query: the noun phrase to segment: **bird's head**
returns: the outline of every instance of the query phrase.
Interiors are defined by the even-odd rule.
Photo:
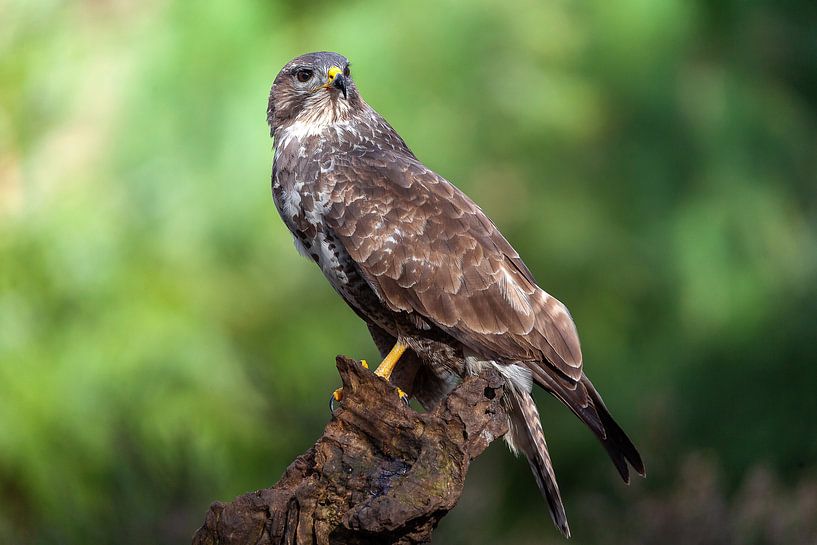
[[[299,122],[309,125],[328,125],[337,121],[346,119],[362,106],[362,102],[351,77],[348,60],[340,54],[329,52],[316,52],[299,56],[285,65],[274,80],[270,93],[267,114],[268,122],[273,134],[280,127]]]

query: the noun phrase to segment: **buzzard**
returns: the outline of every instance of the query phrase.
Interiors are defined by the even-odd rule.
[[[363,100],[351,77],[348,59],[337,53],[317,52],[294,58],[276,76],[269,97],[267,117],[274,143],[272,190],[276,207],[303,255],[315,261],[338,294],[365,323],[384,358],[376,373],[417,399],[427,409],[439,402],[465,376],[493,366],[507,379],[505,403],[510,425],[506,440],[512,451],[525,454],[556,526],[568,537],[570,532],[538,413],[531,394],[534,382],[568,406],[599,438],[625,482],[629,481],[629,465],[644,476],[644,465],[636,448],[614,420],[584,371],[578,334],[567,307],[539,287],[522,259],[482,210],[458,188],[420,162],[390,124]]]

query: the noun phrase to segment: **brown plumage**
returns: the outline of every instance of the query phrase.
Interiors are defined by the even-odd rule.
[[[392,379],[426,406],[437,404],[463,376],[490,365],[496,367],[511,384],[505,401],[510,417],[509,446],[525,453],[555,522],[566,536],[570,532],[531,390],[533,381],[567,405],[599,438],[625,481],[629,481],[629,464],[643,476],[644,466],[636,449],[610,415],[589,379],[583,374],[581,349],[574,322],[565,306],[540,288],[515,250],[475,203],[449,182],[423,165],[389,124],[362,100],[351,78],[346,58],[334,53],[312,53],[293,60],[277,75],[270,94],[268,119],[275,142],[273,189],[275,203],[302,253],[316,261],[332,285],[355,312],[366,321],[379,350],[385,354],[398,339],[410,347]]]

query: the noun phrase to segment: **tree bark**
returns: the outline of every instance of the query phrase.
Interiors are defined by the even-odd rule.
[[[504,382],[495,371],[467,379],[430,413],[418,413],[400,401],[393,387],[353,360],[339,356],[337,366],[344,386],[342,403],[314,446],[294,460],[275,486],[240,496],[230,503],[215,502],[211,505],[204,524],[194,535],[193,545],[362,544],[408,544],[427,543],[440,519],[458,502],[470,462],[494,440],[506,433],[508,422],[501,404]]]

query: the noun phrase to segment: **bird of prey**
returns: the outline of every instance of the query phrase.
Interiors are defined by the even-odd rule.
[[[315,261],[338,294],[366,324],[384,359],[375,372],[418,400],[426,409],[435,406],[463,377],[489,367],[497,369],[507,382],[504,404],[509,416],[508,446],[526,456],[556,526],[568,537],[570,531],[532,392],[534,382],[568,406],[598,437],[625,482],[629,482],[629,465],[644,476],[644,465],[636,448],[610,414],[584,370],[576,327],[566,306],[540,288],[521,258],[479,206],[451,183],[425,166],[386,120],[363,100],[351,76],[348,59],[337,53],[319,52],[302,55],[285,65],[273,82],[266,113],[274,143],[272,186],[274,201],[301,254]]]

